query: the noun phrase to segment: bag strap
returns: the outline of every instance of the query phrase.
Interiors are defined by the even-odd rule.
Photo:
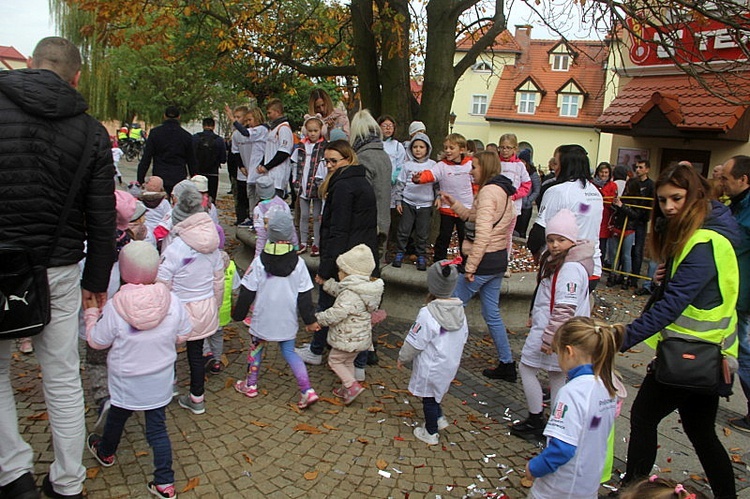
[[[562,266],[560,264],[553,274],[551,286],[551,296],[549,309],[551,314],[553,312],[555,301],[555,297],[556,285],[559,272]]]
[[[86,142],[76,171],[64,205],[60,215],[53,239],[52,245],[51,245],[44,263],[47,266],[57,245],[66,221],[69,215],[75,198],[79,190],[82,177],[87,165],[90,163],[90,156],[94,144],[95,134],[87,120],[86,135]]]

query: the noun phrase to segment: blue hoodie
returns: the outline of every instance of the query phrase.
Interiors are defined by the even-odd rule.
[[[717,306],[722,299],[718,281],[718,274],[714,261],[713,249],[711,243],[701,243],[695,245],[688,255],[682,261],[674,275],[668,282],[663,297],[655,302],[652,307],[627,326],[625,341],[621,349],[622,353],[640,342],[659,332],[678,318],[688,305],[692,305],[699,309],[708,309]],[[716,201],[712,201],[712,207],[703,226],[704,229],[712,230],[726,237],[735,248],[740,244],[740,232],[738,224],[727,207]]]

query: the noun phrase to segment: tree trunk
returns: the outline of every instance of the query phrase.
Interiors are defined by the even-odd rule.
[[[377,50],[373,29],[373,0],[352,0],[351,5],[353,44],[353,56],[357,71],[361,103],[363,108],[368,108],[375,117],[381,113],[381,96]]]
[[[397,123],[396,138],[404,141],[408,136],[408,127],[411,120],[410,89],[409,36],[411,22],[409,9],[408,0],[393,0],[379,4],[379,10],[381,17],[381,22],[390,27],[383,30],[381,44],[382,61],[380,75],[380,79],[382,86],[382,114],[387,114],[393,116]],[[377,118],[378,114],[372,113]]]
[[[433,146],[433,157],[442,149],[443,140],[448,132],[448,122],[455,90],[456,78],[454,74],[453,60],[456,47],[455,34],[457,19],[457,14],[452,11],[453,2],[449,0],[430,0],[427,6],[427,20],[429,28],[427,34],[424,81],[423,92],[419,117],[424,123]]]

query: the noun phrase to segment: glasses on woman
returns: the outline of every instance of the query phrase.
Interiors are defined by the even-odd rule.
[[[325,158],[324,160],[326,164],[329,164],[333,166],[336,166],[338,162],[344,161],[345,158]]]

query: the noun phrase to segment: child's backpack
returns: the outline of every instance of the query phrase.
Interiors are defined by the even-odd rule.
[[[196,147],[196,156],[199,168],[207,168],[213,165],[215,161],[215,146],[214,148],[215,141],[213,135],[207,134],[199,134],[198,141]]]

